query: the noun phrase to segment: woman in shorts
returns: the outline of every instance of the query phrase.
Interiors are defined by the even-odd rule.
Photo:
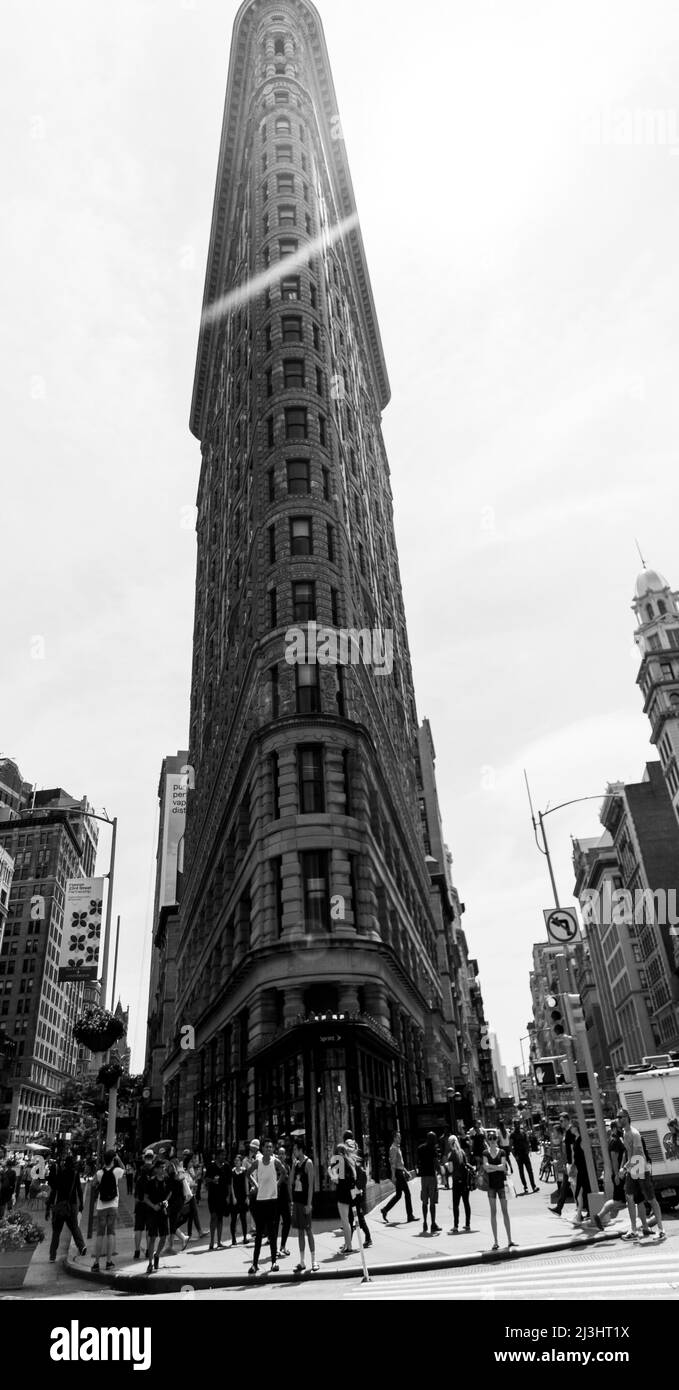
[[[497,1131],[489,1130],[486,1136],[487,1141],[482,1162],[488,1183],[488,1194],[493,1241],[492,1251],[498,1250],[497,1205],[498,1199],[508,1240],[508,1249],[516,1248],[516,1244],[512,1239],[507,1203],[506,1181],[508,1172],[507,1158],[498,1145]]]

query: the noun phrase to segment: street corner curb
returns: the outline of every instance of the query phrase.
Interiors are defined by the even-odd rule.
[[[75,1277],[111,1287],[113,1291],[128,1294],[179,1293],[189,1288],[200,1292],[221,1288],[256,1288],[275,1284],[288,1287],[311,1282],[323,1282],[362,1278],[362,1265],[354,1263],[299,1276],[285,1272],[271,1274],[263,1272],[260,1278],[254,1279],[245,1274],[170,1274],[159,1270],[151,1277],[137,1272],[108,1274],[84,1269],[66,1258],[65,1270]],[[370,1279],[394,1275],[506,1263],[542,1254],[552,1254],[619,1239],[620,1231],[592,1234],[578,1234],[566,1240],[545,1242],[510,1250],[476,1252],[470,1255],[444,1256],[396,1261],[385,1264],[368,1264]]]

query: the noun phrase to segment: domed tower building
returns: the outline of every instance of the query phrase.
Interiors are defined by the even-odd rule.
[[[164,1070],[166,1116],[177,1116],[178,1140],[206,1150],[257,1135],[307,1131],[322,1191],[332,1146],[349,1128],[365,1150],[373,1180],[387,1178],[390,1131],[399,1124],[407,1139],[415,1107],[443,1103],[456,1056],[455,1040],[445,1022],[436,948],[437,923],[419,811],[418,727],[393,521],[389,471],[380,425],[389,385],[320,15],[308,0],[249,0],[238,13],[234,27],[190,426],[201,444],[188,804],[176,984],[176,1045]],[[336,635],[360,631],[360,643]]]
[[[639,627],[635,636],[642,658],[637,680],[644,697],[644,710],[651,723],[651,742],[657,747],[666,784],[676,818],[679,824],[679,592],[672,591],[667,580],[657,571],[645,568],[636,580],[633,608]],[[672,935],[673,954],[675,969],[679,972],[679,932],[675,926]]]
[[[679,815],[679,593],[672,591],[666,579],[655,570],[645,569],[637,578],[633,608],[639,625],[635,636],[642,658],[637,680],[644,697],[644,711],[651,722],[651,741],[658,749],[666,782],[678,822]]]

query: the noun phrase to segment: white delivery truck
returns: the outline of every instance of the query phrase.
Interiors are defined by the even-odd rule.
[[[629,1112],[632,1125],[642,1134],[652,1165],[652,1177],[657,1196],[663,1207],[679,1206],[679,1061],[664,1055],[644,1058],[642,1065],[629,1067],[616,1077],[616,1086],[621,1106]]]

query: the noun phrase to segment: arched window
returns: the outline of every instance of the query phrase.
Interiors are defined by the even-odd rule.
[[[653,621],[654,615],[653,608],[651,604],[646,604],[646,613],[648,621]]]
[[[658,602],[658,609],[660,614],[664,615],[667,613],[667,609],[666,604],[664,600],[660,599]]]
[[[285,43],[284,38],[279,36],[274,40],[274,56],[285,56]]]

